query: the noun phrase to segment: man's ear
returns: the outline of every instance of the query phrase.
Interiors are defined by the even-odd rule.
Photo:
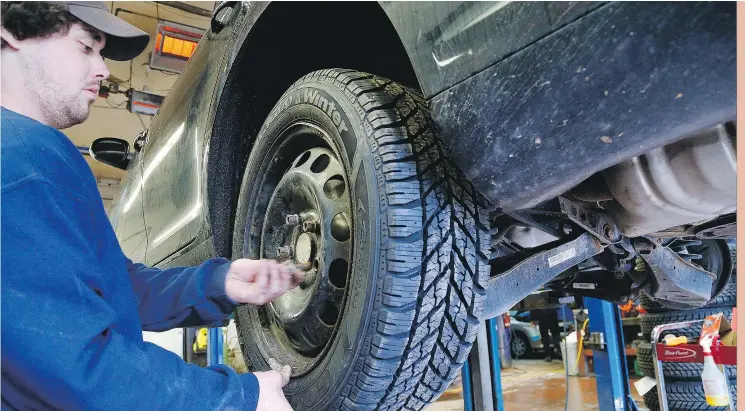
[[[17,39],[8,31],[4,27],[0,27],[0,36],[4,42],[10,47],[15,50],[19,50],[21,47],[21,42]]]

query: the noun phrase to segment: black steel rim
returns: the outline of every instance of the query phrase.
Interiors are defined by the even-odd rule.
[[[258,323],[252,329],[258,348],[266,360],[273,358],[284,364],[291,364],[294,377],[309,373],[324,356],[334,338],[343,313],[351,266],[353,217],[347,175],[344,165],[334,150],[331,138],[321,127],[305,122],[298,122],[282,131],[263,164],[268,164],[258,181],[270,188],[271,194],[259,197],[257,206],[248,214],[244,255],[248,254],[246,248],[258,248],[259,258],[274,259],[295,264],[310,263],[311,267],[300,285],[271,303],[255,308],[253,317]]]

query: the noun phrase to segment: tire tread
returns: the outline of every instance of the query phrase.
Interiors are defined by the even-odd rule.
[[[380,305],[371,327],[374,331],[370,352],[360,370],[343,391],[345,395],[338,409],[397,409],[418,410],[436,399],[450,384],[462,366],[475,339],[485,295],[484,286],[489,274],[488,255],[488,219],[485,202],[445,154],[443,144],[436,136],[426,102],[419,93],[382,78],[358,72],[332,69],[309,74],[292,87],[308,82],[330,83],[354,95],[363,115],[363,127],[371,138],[372,152],[379,175],[383,228],[381,281],[385,284]]]
[[[695,411],[722,410],[724,407],[712,407],[707,404],[704,395],[703,386],[701,382],[695,382],[671,381],[666,383],[666,389],[669,411]],[[655,387],[643,396],[645,405],[652,411],[659,411],[660,407],[659,398]],[[732,403],[735,407],[737,403],[737,391],[735,381],[730,381],[732,398]]]

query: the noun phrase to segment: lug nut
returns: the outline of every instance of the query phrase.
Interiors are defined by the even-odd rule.
[[[317,227],[317,223],[316,222],[312,220],[307,220],[309,221],[304,221],[302,225],[302,228],[304,232],[315,232]]]
[[[286,225],[295,225],[299,224],[300,220],[300,216],[296,214],[286,215]]]
[[[282,246],[277,248],[277,258],[283,260],[289,259],[292,255],[292,248],[288,246]]]

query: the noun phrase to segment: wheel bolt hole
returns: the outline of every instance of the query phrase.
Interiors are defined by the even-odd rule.
[[[311,171],[315,173],[320,173],[324,171],[328,167],[330,160],[329,156],[326,154],[322,154],[314,160],[310,167]]]
[[[331,224],[331,234],[334,239],[340,242],[346,242],[350,237],[350,229],[346,218],[344,213],[340,213],[333,217]]]
[[[329,301],[324,301],[321,306],[319,310],[319,318],[323,324],[331,327],[335,324],[338,317],[339,311],[333,303]]]
[[[307,151],[299,158],[295,165],[295,167],[299,167],[305,163],[307,162],[311,155],[309,151]]]
[[[346,285],[348,269],[348,263],[346,260],[339,258],[332,261],[329,267],[329,281],[334,287],[339,288],[344,288]]]
[[[342,176],[338,175],[334,175],[325,182],[323,190],[327,198],[334,200],[340,198],[344,194],[345,188],[345,184]]]

